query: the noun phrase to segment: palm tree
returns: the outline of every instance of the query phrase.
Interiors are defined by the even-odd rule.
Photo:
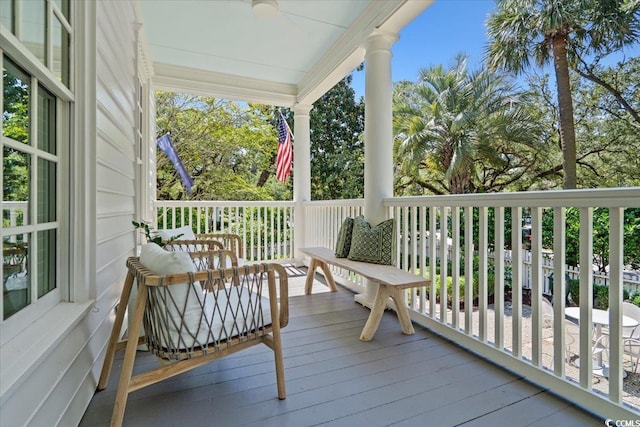
[[[490,69],[501,68],[520,74],[529,67],[532,59],[541,67],[552,61],[554,66],[559,110],[561,145],[563,155],[564,189],[576,188],[576,146],[569,69],[576,57],[613,51],[638,40],[638,14],[639,2],[635,0],[497,0],[497,10],[489,18],[487,22],[489,41],[486,54]]]
[[[506,161],[495,148],[496,141],[518,142],[535,140],[536,130],[531,126],[532,122],[520,107],[513,83],[497,73],[484,69],[471,73],[467,73],[467,57],[458,55],[451,69],[445,70],[441,65],[421,70],[418,83],[402,82],[394,89],[394,132],[400,143],[396,153],[400,161],[400,175],[414,177],[419,175],[418,169],[425,164],[428,172],[445,178],[444,190],[429,183],[429,179],[423,180],[418,185],[434,193],[447,193],[456,194],[476,192],[477,166],[482,161],[493,163]]]

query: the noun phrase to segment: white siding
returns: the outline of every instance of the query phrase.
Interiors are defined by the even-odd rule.
[[[59,326],[53,337],[34,331],[29,332],[31,339],[18,339],[16,343],[28,346],[31,355],[18,379],[11,384],[0,397],[0,424],[8,426],[70,426],[78,424],[95,390],[114,316],[114,307],[118,299],[124,278],[126,258],[134,254],[135,234],[130,223],[135,217],[135,111],[137,70],[136,61],[136,13],[134,1],[102,1],[94,3],[97,26],[87,24],[88,31],[95,31],[96,49],[95,57],[96,69],[95,79],[89,71],[88,92],[95,92],[95,129],[88,129],[89,137],[78,137],[77,145],[90,144],[87,157],[90,161],[84,171],[72,173],[77,179],[91,184],[88,190],[96,204],[83,212],[88,252],[95,252],[95,259],[89,258],[89,265],[79,267],[89,284],[80,285],[72,284],[72,290],[77,286],[81,291],[71,295],[77,303],[60,303],[52,314]],[[75,120],[84,120],[85,111],[76,111]],[[86,64],[82,57],[77,64]],[[78,37],[87,36],[79,32]],[[72,222],[80,219],[71,217]]]

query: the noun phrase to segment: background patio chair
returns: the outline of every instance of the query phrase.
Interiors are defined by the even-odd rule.
[[[205,234],[196,234],[195,238],[199,240],[213,240],[221,242],[224,248],[234,253],[238,260],[238,264],[241,265],[245,264],[243,249],[243,245],[242,238],[238,234],[228,233],[207,233]]]
[[[257,344],[265,344],[274,352],[278,398],[285,399],[284,368],[280,335],[280,329],[288,324],[288,284],[286,271],[278,264],[249,265],[238,268],[198,271],[190,253],[183,251],[168,252],[153,243],[142,246],[140,258],[132,257],[127,260],[127,275],[120,300],[128,300],[135,278],[138,288],[129,336],[138,337],[140,328],[144,327],[144,342],[153,354],[169,362],[157,368],[132,376],[139,339],[118,341],[125,311],[124,304],[119,305],[98,386],[99,391],[106,387],[116,351],[126,348],[112,416],[112,425],[121,425],[129,393]]]
[[[573,356],[580,356],[580,327],[575,323],[569,320],[565,319],[565,345],[566,349],[565,360],[570,363],[573,360],[579,360]],[[591,352],[591,357],[598,360],[599,363],[602,363],[603,356],[607,356],[608,350],[608,335],[602,335],[592,343]]]

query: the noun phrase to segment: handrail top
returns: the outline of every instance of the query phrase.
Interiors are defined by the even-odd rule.
[[[396,206],[432,206],[436,207],[445,206],[474,207],[515,207],[519,206],[536,207],[640,207],[640,187],[629,187],[628,188],[594,189],[530,191],[503,193],[417,196],[384,198],[383,202],[385,207]]]

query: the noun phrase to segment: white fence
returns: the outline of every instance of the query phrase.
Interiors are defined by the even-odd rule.
[[[552,289],[555,276],[554,271],[554,265],[552,256],[548,256],[548,253],[543,252],[542,263],[542,273],[544,277],[543,288],[543,294],[548,295],[552,295]],[[633,271],[623,271],[623,289],[631,296],[635,295],[640,293],[640,273]],[[524,289],[531,289],[532,285],[532,255],[531,251],[523,251],[522,281],[521,284]],[[592,271],[592,281],[594,285],[605,286],[609,286],[610,281],[609,274],[602,272]],[[579,280],[580,274],[580,267],[565,265],[565,280]],[[511,251],[505,251],[505,267],[512,268]],[[494,256],[490,253],[490,257]]]
[[[21,233],[11,234],[11,228],[23,226],[29,223],[29,201],[2,201],[3,221],[3,228],[8,229],[8,235],[3,235],[3,240],[5,239],[10,242],[15,243],[19,241],[28,242],[28,233]],[[21,235],[21,239],[17,238]]]
[[[230,233],[237,234],[242,238],[243,252],[247,261],[256,262],[276,260],[280,261],[293,259],[293,202],[259,202],[199,201],[155,201],[157,223],[156,228],[167,229],[190,225],[196,234],[203,233]]]

